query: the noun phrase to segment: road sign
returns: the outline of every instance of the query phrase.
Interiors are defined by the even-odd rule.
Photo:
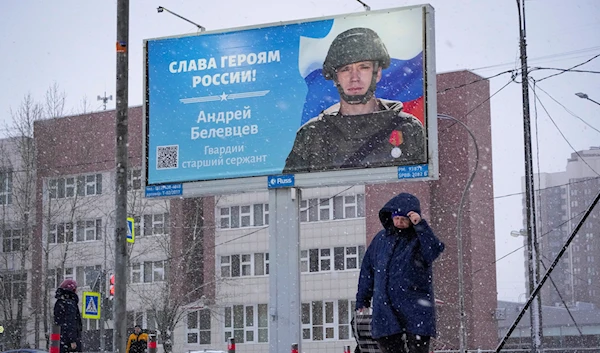
[[[130,217],[128,217],[127,220],[127,242],[132,243],[134,243],[135,239],[135,235],[134,218]]]
[[[100,319],[100,314],[101,310],[100,303],[100,293],[96,292],[83,292],[83,304],[82,317],[89,319]]]

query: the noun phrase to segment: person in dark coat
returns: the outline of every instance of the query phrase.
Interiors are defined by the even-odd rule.
[[[356,299],[356,309],[360,311],[372,305],[373,311],[373,319],[371,325],[371,334],[377,341],[383,353],[428,352],[430,338],[436,335],[435,303],[433,286],[432,267],[434,260],[444,251],[444,245],[436,236],[428,224],[421,216],[420,202],[416,196],[406,193],[401,193],[387,202],[379,212],[379,216],[383,229],[374,237],[365,254],[361,268]]]
[[[427,163],[425,128],[414,115],[403,112],[403,102],[375,98],[376,85],[382,78],[382,70],[390,66],[391,59],[389,53],[377,33],[367,28],[353,28],[339,34],[332,42],[323,65],[323,74],[327,80],[333,80],[340,96],[340,102],[324,110],[321,114],[305,123],[297,132],[293,147],[286,160],[283,173],[298,173],[355,168],[367,168]]]
[[[73,352],[82,352],[81,342],[82,328],[81,314],[79,308],[79,299],[77,293],[77,284],[75,280],[69,279],[65,279],[57,289],[55,297],[57,300],[54,307],[54,324],[60,326],[61,331],[60,334],[60,353]]]

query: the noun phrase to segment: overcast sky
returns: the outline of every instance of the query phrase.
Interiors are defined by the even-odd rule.
[[[3,2],[3,17],[0,23],[0,62],[1,72],[0,119],[5,123],[10,120],[10,109],[16,109],[24,96],[29,93],[41,101],[47,88],[55,82],[67,93],[67,108],[69,112],[81,112],[82,99],[86,98],[92,110],[102,110],[102,103],[96,100],[98,95],[115,95],[116,0],[23,0]],[[142,101],[142,48],[144,39],[195,33],[196,27],[168,13],[157,13],[156,8],[162,6],[213,30],[311,18],[364,11],[356,0],[226,0],[220,1],[130,0],[129,79],[129,105],[140,105]],[[518,26],[516,0],[431,0],[435,12],[437,72],[469,69],[485,77],[519,67]],[[562,172],[573,149],[580,150],[600,145],[600,133],[586,125],[582,120],[600,130],[600,106],[576,97],[575,92],[587,92],[592,99],[600,100],[600,75],[570,72],[539,82],[539,87],[549,93],[537,92],[550,117],[538,106],[538,119],[534,121],[534,153],[540,158],[533,161],[535,172]],[[596,0],[531,0],[526,2],[528,53],[530,67],[569,68],[600,54],[600,3]],[[522,239],[510,237],[510,231],[522,228],[521,177],[524,173],[521,86],[513,81],[491,99],[492,117],[496,238],[496,253],[498,259],[522,246]],[[498,261],[498,298],[502,300],[523,300],[525,289],[523,254],[520,250]],[[373,10],[420,4],[420,1],[402,1],[366,0]],[[491,79],[491,92],[495,93],[510,81],[510,73]],[[600,71],[600,57],[577,69]],[[533,71],[532,76],[538,80],[557,71],[544,69]],[[553,97],[581,119],[576,118],[555,102]],[[108,102],[108,109],[114,109],[114,100]]]

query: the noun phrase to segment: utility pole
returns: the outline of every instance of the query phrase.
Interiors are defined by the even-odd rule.
[[[534,291],[539,281],[539,256],[536,227],[536,218],[533,169],[532,157],[531,134],[529,99],[528,71],[526,45],[526,34],[525,1],[517,0],[518,11],[519,15],[520,41],[520,47],[522,78],[523,116],[525,165],[526,203],[526,216],[528,268],[529,296],[534,295]],[[531,335],[531,352],[536,353],[543,351],[542,343],[543,339],[541,307],[541,296],[538,294],[532,304],[530,311]]]
[[[126,291],[127,245],[126,237],[127,233],[127,198],[128,130],[128,55],[127,50],[129,34],[129,0],[117,0],[117,28],[116,57],[117,64],[116,71],[116,101],[115,132],[116,144],[115,157],[116,167],[115,190],[115,231],[114,235],[115,243],[115,289],[113,319],[114,324],[113,341],[113,351],[117,353],[125,353],[126,343],[126,325],[127,321],[126,310]]]

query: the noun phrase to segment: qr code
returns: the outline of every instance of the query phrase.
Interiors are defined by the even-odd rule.
[[[173,169],[178,168],[178,151],[179,145],[173,145],[169,146],[157,146],[157,163],[156,170],[165,169]]]

